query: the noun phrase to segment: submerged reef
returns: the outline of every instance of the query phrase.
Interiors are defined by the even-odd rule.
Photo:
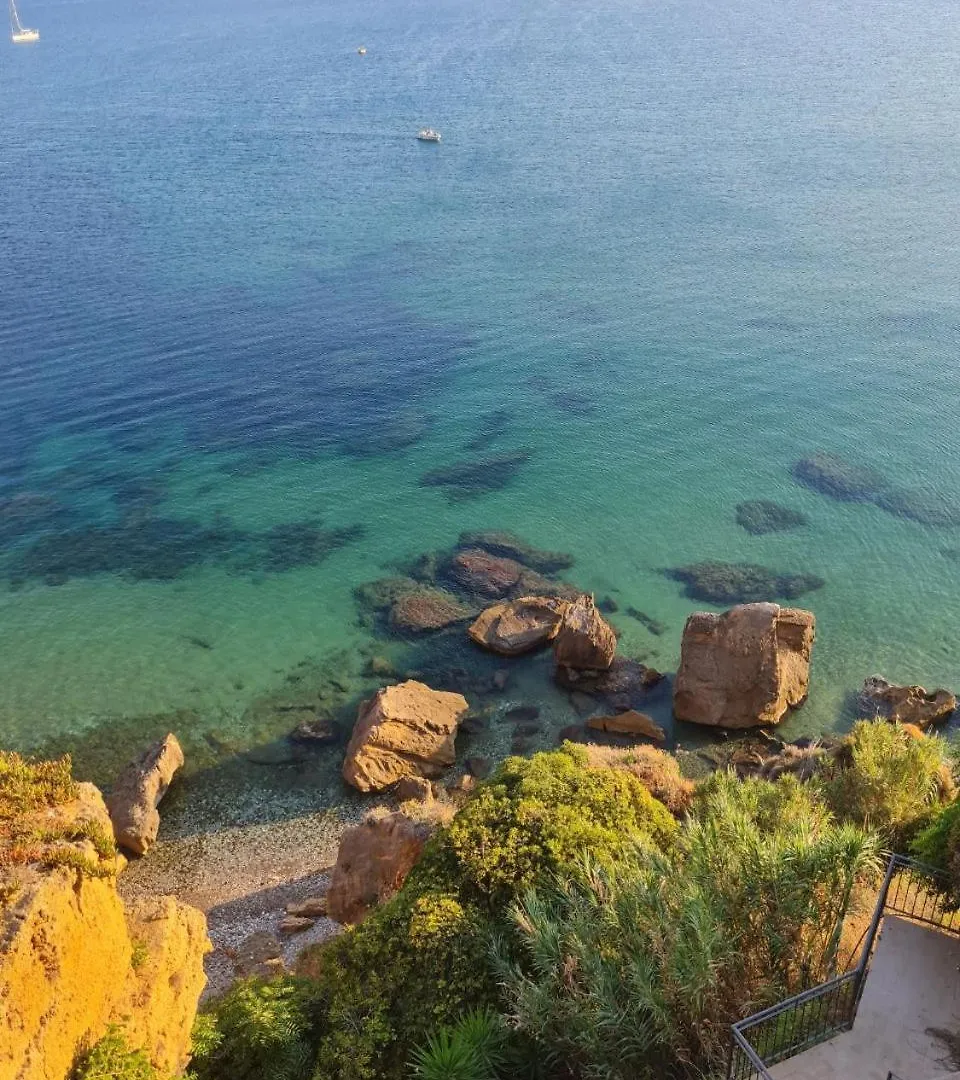
[[[511,483],[518,471],[529,459],[530,453],[523,451],[470,461],[459,462],[431,470],[421,476],[420,487],[441,487],[450,501],[456,502],[477,498],[505,487]]]
[[[836,455],[828,453],[818,453],[796,462],[792,470],[795,480],[814,490],[840,501],[869,502],[896,516],[934,527],[948,527],[960,525],[960,506],[931,488],[910,488],[894,484],[876,469],[853,464]]]
[[[316,564],[341,547],[360,539],[365,532],[361,525],[324,530],[316,520],[281,524],[259,533],[238,529],[226,517],[209,524],[186,518],[144,517],[136,515],[119,523],[104,525],[91,524],[47,534],[13,553],[5,570],[12,585],[39,579],[49,585],[58,585],[75,578],[111,572],[134,580],[172,580],[200,564],[216,564],[237,572],[279,573],[307,565]]]
[[[761,499],[742,502],[736,506],[736,522],[751,535],[762,535],[773,532],[786,531],[806,525],[809,519],[803,513],[769,500]]]
[[[779,598],[791,600],[823,587],[825,581],[816,575],[807,573],[782,573],[756,564],[707,561],[667,570],[665,575],[685,584],[686,596],[716,604],[730,604],[767,601]]]

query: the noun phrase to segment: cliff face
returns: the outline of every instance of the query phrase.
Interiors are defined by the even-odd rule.
[[[56,841],[66,864],[50,868],[21,865],[1,876],[7,897],[0,900],[0,1079],[5,1080],[65,1080],[79,1055],[102,1037],[110,1023],[120,1025],[130,1046],[144,1049],[163,1076],[175,1075],[186,1063],[190,1032],[204,980],[203,957],[209,946],[203,914],[168,897],[137,901],[126,907],[117,892],[115,856],[98,855],[90,840]],[[49,812],[50,825],[62,830],[64,823],[95,823],[112,835],[101,793],[91,785],[79,785],[79,799]]]

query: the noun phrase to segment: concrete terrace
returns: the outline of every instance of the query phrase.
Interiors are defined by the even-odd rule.
[[[929,1034],[931,1028],[956,1033],[960,1047],[960,939],[956,935],[888,915],[882,927],[853,1029],[769,1069],[773,1080],[885,1080],[891,1071],[901,1080],[944,1080],[960,1076],[943,1041]]]

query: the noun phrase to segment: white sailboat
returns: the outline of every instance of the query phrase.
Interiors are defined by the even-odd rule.
[[[9,0],[10,23],[11,29],[11,39],[14,44],[24,44],[39,41],[40,35],[38,30],[22,26],[14,0]]]

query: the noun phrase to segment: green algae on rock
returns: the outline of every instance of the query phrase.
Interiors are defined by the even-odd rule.
[[[666,575],[685,584],[687,594],[690,598],[717,604],[733,604],[768,601],[778,599],[794,599],[824,586],[825,580],[811,573],[784,573],[755,564],[706,561],[667,570]]]
[[[736,506],[736,522],[751,535],[762,535],[773,532],[785,531],[806,525],[809,519],[803,513],[769,500],[761,499],[742,502]]]

